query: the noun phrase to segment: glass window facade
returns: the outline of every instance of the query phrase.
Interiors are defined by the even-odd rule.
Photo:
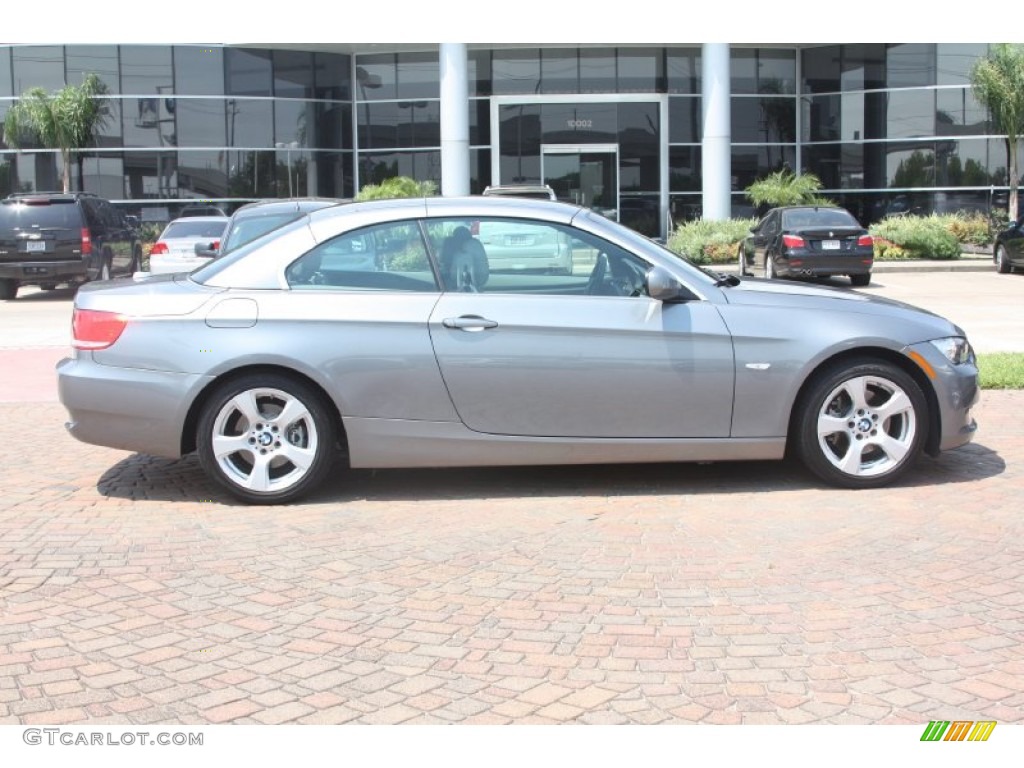
[[[363,54],[357,45],[332,50],[268,47],[103,44],[99,45],[0,45],[0,120],[27,87],[56,90],[95,72],[108,85],[107,117],[94,142],[73,165],[73,183],[130,206],[207,198],[222,200],[226,209],[258,197],[303,194],[350,197],[362,186],[398,174],[440,182],[441,112],[438,47],[389,51],[379,43]],[[1006,147],[970,90],[969,68],[989,47],[972,43],[860,43],[829,45],[732,46],[730,54],[733,211],[746,213],[745,186],[768,173],[784,167],[819,175],[827,193],[866,220],[897,210],[938,210],[987,199],[989,187],[1006,187]],[[700,215],[703,182],[702,50],[699,46],[557,45],[468,50],[470,186],[477,193],[490,183],[541,182],[546,167],[575,162],[611,173],[622,220],[647,221],[666,195],[675,219]],[[0,194],[59,186],[62,162],[56,150],[19,154],[0,144]],[[562,147],[558,161],[544,155],[551,146]],[[579,158],[568,157],[566,147],[580,147]],[[594,161],[586,147],[599,146]]]

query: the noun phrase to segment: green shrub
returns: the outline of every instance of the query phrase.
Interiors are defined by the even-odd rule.
[[[942,220],[947,229],[960,243],[978,246],[989,246],[993,240],[989,217],[979,212],[968,213],[964,212],[952,213],[936,217]]]
[[[870,231],[873,237],[878,238],[885,242],[876,245],[876,258],[883,260],[895,258],[927,259],[944,259],[949,260],[959,258],[961,251],[960,243],[947,227],[941,217],[932,215],[927,217],[913,216],[898,216],[887,218],[871,226]],[[893,250],[891,246],[897,246],[900,250]]]
[[[726,263],[736,260],[739,244],[756,224],[758,219],[751,219],[733,219],[714,221],[701,219],[682,224],[672,233],[667,242],[667,247],[674,252],[684,256],[697,264]]]
[[[437,184],[432,181],[417,181],[408,177],[393,177],[377,185],[368,185],[363,187],[354,200],[359,201],[404,198],[429,197],[436,195],[438,190]]]

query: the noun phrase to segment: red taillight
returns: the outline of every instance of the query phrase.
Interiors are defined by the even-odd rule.
[[[869,247],[873,246],[873,236],[869,235],[863,235],[858,238],[857,245],[860,246],[865,246]]]
[[[785,246],[789,248],[802,248],[806,247],[806,241],[802,237],[794,235],[784,234],[782,239]]]
[[[90,255],[92,251],[91,235],[89,229],[83,227],[81,230],[81,249],[82,255]]]
[[[127,325],[127,318],[117,313],[102,311],[78,309],[73,310],[72,327],[73,334],[72,347],[83,350],[99,350],[108,348],[115,343]]]
[[[149,255],[157,255],[164,254],[168,253],[168,248],[166,244],[162,242],[158,242],[153,245]]]
[[[210,250],[215,251],[219,250],[220,245],[220,241],[218,239],[217,241],[213,241],[210,245]]]

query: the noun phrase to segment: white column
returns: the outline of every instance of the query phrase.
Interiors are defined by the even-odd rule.
[[[446,197],[468,195],[470,191],[469,114],[468,91],[468,65],[467,44],[461,43],[440,44],[440,91],[441,167],[442,174],[441,193]]]
[[[702,136],[703,218],[707,220],[721,220],[731,218],[731,122],[730,93],[730,48],[728,43],[704,43],[702,49],[702,100],[703,132]]]

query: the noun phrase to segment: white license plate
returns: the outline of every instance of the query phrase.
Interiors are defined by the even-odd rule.
[[[527,235],[508,235],[506,238],[506,246],[531,246],[534,242],[533,236]]]
[[[837,250],[841,248],[841,241],[837,240],[822,240],[822,250]]]
[[[27,252],[40,252],[45,251],[46,247],[44,241],[27,241]]]

